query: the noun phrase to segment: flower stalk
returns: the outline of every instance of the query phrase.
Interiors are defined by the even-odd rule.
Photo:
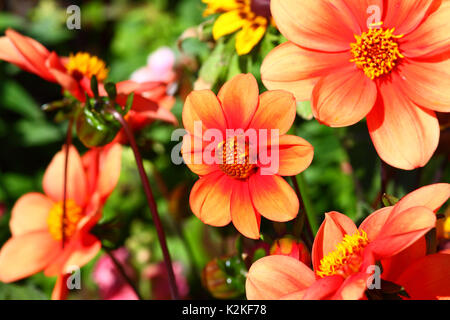
[[[144,189],[148,205],[150,209],[157,233],[168,275],[169,285],[172,299],[179,300],[179,295],[174,272],[165,236],[165,234],[158,212],[156,203],[144,168],[142,159],[133,134],[126,121],[120,113],[113,108],[109,108],[108,112],[113,115],[116,120],[119,121],[123,128],[134,154],[139,173]]]

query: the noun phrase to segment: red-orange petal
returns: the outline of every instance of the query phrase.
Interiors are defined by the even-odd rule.
[[[0,281],[5,282],[11,282],[28,277],[44,269],[60,252],[60,242],[55,241],[48,231],[36,231],[10,238],[3,246],[0,252]]]
[[[276,256],[266,256],[256,261],[251,267],[248,273],[246,283],[246,294],[248,300],[272,300],[279,299],[307,288],[313,284],[315,280],[314,272],[303,263],[293,258],[286,256],[274,255]]]
[[[335,53],[313,51],[298,46],[292,42],[288,41],[280,45],[271,51],[265,58],[261,67],[261,77],[262,81],[267,88],[271,90],[285,90],[292,93],[298,101],[310,100],[313,88],[318,81],[320,77],[330,73],[346,64],[350,64],[350,56],[349,52]]]
[[[322,123],[332,127],[341,127],[353,125],[363,119],[370,111],[373,107],[375,103],[377,95],[377,88],[374,82],[360,71],[355,69],[353,65],[336,72],[332,73],[320,79],[313,91],[312,96],[312,110],[315,118]]]
[[[429,255],[413,263],[395,282],[403,286],[410,297],[415,300],[430,300],[437,299],[441,297],[450,297],[450,278],[448,272],[450,269],[450,254],[440,253],[437,254]]]
[[[71,146],[68,155],[69,157],[68,161],[67,182],[67,198],[75,201],[80,206],[84,206],[87,196],[87,182],[81,159],[79,154],[75,147]],[[54,156],[45,173],[43,179],[43,187],[45,194],[49,196],[55,202],[63,200],[64,180],[65,154],[65,146],[63,150],[59,152]]]
[[[439,61],[419,61],[411,59],[406,59],[399,70],[400,74],[398,82],[404,91],[406,95],[418,105],[431,110],[442,112],[450,112],[450,59]]]
[[[335,294],[342,284],[344,280],[344,278],[340,276],[336,275],[334,276],[329,276],[322,278],[318,279],[307,289],[303,298],[305,300],[323,300],[328,299]]]
[[[394,74],[392,83],[387,83],[383,82],[378,86],[382,97],[379,98],[371,112],[367,116],[367,124],[371,138],[379,156],[387,163],[394,167],[406,170],[411,170],[426,165],[436,149],[439,141],[440,134],[438,121],[434,112],[430,110],[426,110],[421,108],[415,104],[404,94],[396,83],[398,75]]]
[[[401,199],[395,206],[395,213],[399,213],[410,208],[420,206],[426,207],[430,210],[435,212],[449,199],[450,195],[450,184],[446,183],[438,183],[422,187],[408,194]]]
[[[341,10],[342,6],[331,5],[328,1],[304,0],[300,2],[296,0],[271,0],[271,12],[277,26],[281,33],[289,40],[304,47],[318,51],[333,52],[340,52],[349,50],[349,44],[354,42],[354,33],[359,30],[357,22],[351,14],[346,10]]]
[[[312,250],[312,258],[314,270],[318,270],[321,259],[330,252],[335,250],[338,243],[342,241],[343,237],[347,234],[351,235],[355,233],[357,229],[353,221],[345,215],[335,211],[333,212],[329,212],[325,214],[325,218],[318,231],[315,238]]]
[[[217,129],[224,133],[227,126],[227,124],[223,109],[216,95],[209,90],[192,91],[186,99],[183,109],[182,115],[184,128],[192,135],[201,135],[201,133],[194,132],[194,126],[195,122],[199,122],[199,129],[205,130],[208,129]]]
[[[291,127],[295,119],[296,113],[296,102],[294,96],[290,93],[285,91],[276,90],[272,91],[267,91],[260,95],[260,102],[255,114],[248,127],[255,130],[261,129],[265,129],[269,130],[274,129],[278,130],[278,134],[281,135],[285,134]]]
[[[190,207],[194,214],[204,223],[214,226],[226,226],[231,220],[231,211],[230,207],[231,195],[233,188],[230,178],[220,171],[216,171],[200,178],[195,184],[190,193]]]
[[[359,272],[354,274],[345,279],[340,288],[332,298],[334,300],[360,300],[364,298],[364,293],[367,288],[367,280],[371,275],[368,273],[363,272]]]
[[[391,28],[395,28],[395,33],[400,34],[407,35],[414,31],[418,26],[422,24],[427,15],[430,8],[435,0],[416,0],[414,1],[387,1],[386,11],[386,15],[383,22],[383,27],[391,29]]]
[[[186,134],[183,138],[182,146],[181,147],[181,151],[184,162],[189,168],[193,172],[200,176],[206,175],[213,172],[220,170],[218,166],[215,161],[215,150],[214,146],[217,146],[217,142],[208,142],[204,141],[200,138],[194,136],[190,134]]]
[[[52,300],[64,300],[67,298],[68,290],[67,281],[70,275],[71,274],[66,274],[68,275],[59,275],[55,284],[51,297]]]
[[[114,143],[102,148],[100,152],[99,167],[100,170],[97,185],[97,190],[102,198],[105,199],[109,196],[116,186],[119,180],[121,169],[122,148],[120,144]]]
[[[48,70],[45,65],[46,60],[50,54],[45,48],[34,40],[28,37],[24,36],[17,32],[12,29],[8,29],[5,33],[24,58],[32,65],[34,69],[36,74],[46,80],[50,81],[54,81],[54,77],[52,75]]]
[[[230,208],[231,206],[231,217],[233,224],[240,233],[245,236],[252,239],[258,239],[260,236],[260,223],[261,217],[259,213],[255,210],[250,193],[248,181],[242,181],[235,179],[229,182],[232,184],[232,190]],[[230,184],[228,186],[229,189]]]
[[[378,258],[389,258],[407,248],[413,244],[435,226],[436,218],[435,214],[432,211],[425,207],[414,207],[403,211],[398,214],[390,216],[376,238],[369,245]]]
[[[378,210],[369,215],[360,225],[358,229],[366,232],[369,241],[373,241],[378,235],[381,229],[382,229],[390,215],[393,209],[393,205],[389,207],[385,207]]]
[[[226,82],[219,92],[218,97],[221,102],[227,125],[226,129],[241,129],[246,130],[256,111],[259,101],[259,90],[257,82],[255,78],[252,74],[238,74],[230,80]]]
[[[450,29],[450,5],[449,1],[442,1],[442,3],[438,9],[430,15],[421,23],[419,27],[410,34],[399,40],[401,52],[408,57],[413,57],[420,58],[436,56],[436,55],[450,51],[450,38],[447,31]],[[437,3],[439,1],[425,0],[420,1],[405,1],[401,2],[413,7],[425,2],[426,4],[419,8],[420,14],[412,13],[415,15],[410,15],[408,18],[409,23],[415,23],[420,22],[423,16],[423,12],[432,2]]]
[[[292,220],[297,216],[299,208],[299,202],[295,192],[289,184],[284,179],[277,175],[261,175],[259,172],[252,175],[249,179],[249,188],[252,201],[257,211],[266,218],[273,221],[284,222]]]
[[[16,236],[36,231],[47,231],[48,227],[47,219],[48,215],[54,204],[54,202],[44,195],[39,193],[29,193],[19,198],[12,209],[10,224],[10,229],[13,236]]]

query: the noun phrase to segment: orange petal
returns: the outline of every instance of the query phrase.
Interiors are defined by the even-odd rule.
[[[420,13],[412,12],[412,14],[406,17],[408,22],[416,24],[421,22],[420,26],[411,33],[403,38],[399,40],[401,50],[404,55],[408,57],[415,57],[419,58],[435,56],[436,55],[447,52],[450,48],[450,38],[448,35],[448,31],[450,28],[450,5],[449,1],[442,1],[440,8],[430,15],[422,22],[424,11],[428,8],[433,1],[431,0],[421,0],[423,1],[400,2],[409,6],[422,6],[416,9]],[[398,15],[397,10],[393,14]],[[399,34],[397,29],[395,33]]]
[[[219,92],[218,97],[222,104],[223,111],[226,119],[228,129],[241,129],[246,130],[256,111],[259,101],[259,90],[257,82],[255,78],[252,74],[238,74],[230,80],[226,82]]]
[[[350,59],[349,52],[337,53],[320,52],[304,49],[289,41],[280,45],[271,51],[265,58],[261,67],[261,75],[262,81],[267,88],[271,90],[280,89],[293,93],[295,97],[298,101],[310,100],[313,88],[318,81],[320,77],[330,73],[348,63]]]
[[[359,300],[363,299],[365,295],[364,293],[367,288],[367,279],[371,276],[369,273],[360,272],[353,274],[346,279],[342,284],[332,299],[335,300]]]
[[[368,216],[360,225],[358,229],[363,231],[367,234],[369,241],[373,241],[378,235],[381,229],[382,229],[391,213],[394,207],[390,206],[391,207],[385,207],[378,210]]]
[[[415,300],[428,300],[437,299],[440,297],[450,297],[450,278],[448,272],[450,269],[450,254],[437,253],[437,254],[429,255],[415,262],[397,279],[396,283],[402,285],[411,298]]]
[[[209,90],[202,90],[200,91],[194,91],[190,93],[186,99],[183,109],[182,117],[183,119],[183,124],[185,128],[190,134],[194,134],[194,122],[201,121],[200,126],[201,130],[210,129],[217,129],[224,132],[227,125],[223,111],[219,101],[213,92]]]
[[[279,129],[278,135],[284,135],[291,127],[294,121],[296,114],[296,103],[293,95],[284,91],[268,91],[260,95],[260,102],[255,114],[250,123],[249,127],[256,130],[261,129]]]
[[[279,138],[279,165],[278,169],[277,174],[283,176],[294,176],[302,172],[309,167],[313,159],[314,153],[314,149],[312,145],[307,141],[300,137],[292,135],[284,135]],[[264,167],[265,165],[261,163],[261,167]]]
[[[305,289],[312,285],[315,280],[314,272],[303,263],[293,258],[286,256],[274,255],[276,256],[266,256],[256,261],[251,267],[248,273],[246,283],[246,294],[248,300],[273,300],[278,299]]]
[[[0,60],[3,60],[13,64],[26,71],[37,74],[39,73],[33,65],[27,60],[24,57],[19,51],[8,37],[0,37]]]
[[[409,170],[424,166],[430,159],[437,147],[440,133],[438,121],[434,112],[429,110],[424,110],[416,105],[404,94],[396,83],[399,75],[392,74],[393,82],[389,83],[382,82],[379,87],[382,98],[380,97],[372,110],[367,116],[367,123],[371,138],[378,153],[381,158],[390,165],[400,169]]]
[[[101,249],[101,242],[94,236],[85,232],[78,232],[69,242],[64,248],[63,252],[55,259],[51,263],[44,271],[45,276],[54,276],[68,273],[73,265],[80,268],[93,259]]]
[[[68,155],[67,188],[67,198],[75,201],[80,207],[85,205],[87,194],[87,182],[81,159],[78,152],[75,147],[71,146]],[[65,146],[63,150],[59,152],[54,156],[45,173],[43,179],[43,187],[45,194],[49,196],[55,202],[63,200],[64,180],[65,154]]]
[[[47,231],[48,229],[47,219],[50,211],[54,204],[51,200],[44,195],[39,193],[29,193],[19,198],[12,209],[10,223],[11,235],[16,236],[39,230]]]
[[[436,212],[450,197],[450,184],[446,183],[438,183],[422,187],[408,194],[401,199],[395,206],[395,212],[398,213],[413,207],[422,206],[427,208],[432,211]]]
[[[249,179],[249,188],[252,201],[257,211],[266,218],[273,221],[284,222],[292,220],[297,216],[299,208],[299,202],[296,193],[284,179],[277,175],[261,175],[258,173],[254,173]]]
[[[300,2],[296,0],[271,0],[271,12],[274,18],[276,24],[281,33],[289,40],[303,47],[319,51],[331,52],[348,51],[350,43],[354,42],[354,35],[359,29],[357,22],[353,16],[346,10],[342,10],[342,6],[332,5],[327,1],[304,0]]]
[[[405,271],[410,265],[419,259],[425,256],[427,251],[427,245],[425,237],[421,237],[416,242],[406,249],[397,254],[390,258],[381,261],[383,271],[382,276],[383,279],[393,282],[395,282],[399,275]]]
[[[338,243],[340,243],[346,234],[353,235],[357,230],[357,229],[353,221],[345,215],[338,212],[329,212],[325,214],[325,218],[318,231],[315,238],[312,250],[312,257],[314,270],[318,270],[321,259],[330,252],[335,250]]]
[[[400,252],[413,244],[435,226],[436,218],[435,214],[432,211],[425,207],[414,207],[403,211],[392,217],[392,215],[388,218],[385,224],[379,233],[377,238],[372,241],[369,245],[374,253],[380,258],[388,258]]]
[[[45,65],[46,60],[50,54],[43,46],[39,44],[34,40],[28,37],[26,37],[15,31],[11,29],[7,29],[5,33],[24,58],[32,65],[37,75],[49,81],[54,81],[54,77],[49,72]]]
[[[369,25],[375,21],[377,17],[377,13],[381,13],[379,18],[382,19],[383,14],[384,10],[384,0],[360,0],[356,1],[352,0],[344,0],[342,1],[333,1],[333,5],[337,6],[341,10],[348,10],[353,16],[358,23],[359,28],[359,32],[355,32],[355,34],[360,34],[365,31],[368,31]]]
[[[230,204],[232,189],[231,180],[223,172],[217,171],[201,177],[195,184],[190,193],[190,205],[193,212],[203,223],[215,226],[225,226],[231,221]]]
[[[443,112],[450,112],[450,59],[442,61],[429,62],[425,61],[417,61],[409,59],[405,59],[400,69],[400,77],[398,80],[399,84],[409,98],[418,105],[428,109]]]
[[[5,282],[11,282],[25,278],[38,272],[45,268],[60,252],[60,243],[54,240],[47,231],[37,231],[13,237],[8,240],[3,246],[0,252],[0,281]]]
[[[116,186],[118,182],[120,176],[121,168],[122,148],[120,144],[116,143],[106,146],[101,149],[100,156],[99,164],[100,170],[99,176],[97,184],[97,190],[100,194],[104,201],[108,196],[109,196]]]
[[[395,34],[402,34],[406,35],[414,31],[423,21],[426,16],[429,9],[434,1],[432,0],[418,0],[414,1],[387,1],[386,14],[384,21],[383,27],[388,28],[395,28]]]
[[[324,77],[319,80],[312,93],[312,110],[316,119],[322,123],[332,127],[342,127],[352,125],[363,119],[370,111],[375,103],[377,95],[377,89],[375,83],[361,72],[353,67],[349,67]]]
[[[182,156],[185,163],[189,168],[193,172],[200,176],[206,175],[219,170],[219,166],[213,162],[212,164],[208,164],[205,160],[204,156],[207,157],[207,156],[211,157],[210,161],[214,161],[213,157],[215,156],[214,149],[209,147],[211,142],[207,142],[202,140],[202,139],[189,134],[183,135],[183,141],[181,149]],[[207,146],[208,148],[209,149],[204,150]]]
[[[303,298],[305,300],[323,300],[328,299],[335,294],[342,284],[344,280],[344,278],[340,276],[328,276],[323,278],[318,279],[307,289],[305,294]]]
[[[231,217],[233,224],[240,233],[245,236],[252,239],[259,239],[260,235],[260,214],[255,209],[250,194],[248,181],[240,181],[235,179],[232,181],[232,191],[230,207],[231,207]]]

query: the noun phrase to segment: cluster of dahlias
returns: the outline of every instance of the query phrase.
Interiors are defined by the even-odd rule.
[[[239,55],[246,55],[258,44],[269,26],[276,27],[287,40],[265,56],[261,68],[261,81],[268,90],[260,94],[257,79],[251,74],[238,74],[225,83],[217,94],[210,90],[193,91],[187,96],[182,113],[182,123],[187,133],[183,138],[181,153],[188,168],[200,177],[190,192],[189,202],[192,213],[209,226],[222,227],[232,223],[239,233],[248,239],[261,240],[261,217],[276,222],[286,222],[306,213],[295,177],[313,164],[314,148],[308,141],[289,132],[295,120],[297,102],[311,100],[312,114],[321,124],[333,127],[351,126],[366,118],[373,145],[382,161],[397,169],[410,170],[426,166],[439,144],[440,130],[436,112],[450,112],[450,0],[202,0],[208,5],[205,15],[220,13],[213,27],[213,37],[217,39],[237,31],[236,50]],[[311,231],[309,244],[289,238],[275,241],[269,255],[255,261],[246,273],[245,292],[248,299],[373,299],[377,298],[450,299],[450,250],[437,251],[432,231],[437,227],[437,212],[450,197],[450,183],[438,183],[422,187],[372,213],[357,227],[349,217],[336,211],[325,213],[323,222],[315,235]],[[128,143],[121,132],[106,146],[94,147],[81,157],[74,147],[65,146],[52,160],[43,178],[43,193],[29,193],[20,198],[12,210],[10,225],[12,236],[0,250],[0,281],[15,281],[43,270],[47,276],[58,276],[53,298],[66,296],[66,269],[73,265],[83,266],[99,252],[102,243],[90,232],[101,216],[102,207],[117,183],[120,171],[121,143]],[[0,40],[0,59],[8,61],[51,82],[56,82],[82,104],[93,97],[111,95],[105,82],[108,70],[102,61],[84,52],[61,58],[32,39],[10,30]],[[140,69],[131,79],[117,84],[114,99],[119,106],[126,106],[128,98],[133,93],[131,108],[125,118],[136,131],[157,119],[177,124],[170,110],[175,100],[165,93],[176,76],[169,71],[160,77],[150,76]],[[98,92],[91,87],[94,75],[99,82]],[[285,177],[293,177],[291,186]]]

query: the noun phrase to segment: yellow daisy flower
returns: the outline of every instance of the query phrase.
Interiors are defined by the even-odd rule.
[[[271,19],[270,6],[270,0],[201,0],[208,6],[204,12],[204,17],[216,13],[222,13],[215,22],[213,28],[213,37],[216,40],[224,36],[240,30],[236,37],[236,50],[239,55],[244,55],[248,53],[257,45],[264,35]]]

